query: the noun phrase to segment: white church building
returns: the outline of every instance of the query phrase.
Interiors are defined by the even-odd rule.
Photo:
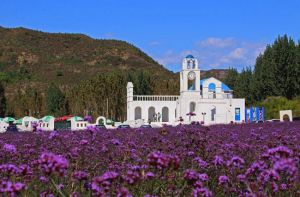
[[[241,123],[245,121],[245,98],[233,98],[233,93],[231,89],[218,79],[212,77],[200,80],[200,71],[197,59],[190,55],[183,59],[182,68],[180,75],[180,95],[134,95],[134,86],[132,82],[127,82],[127,123],[146,122],[151,123],[176,125],[180,122],[188,124],[194,121],[207,125],[216,124]]]

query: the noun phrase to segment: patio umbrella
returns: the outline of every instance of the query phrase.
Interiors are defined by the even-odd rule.
[[[22,124],[23,118],[19,118],[21,119],[15,120],[15,124],[20,125]]]
[[[14,118],[10,117],[5,117],[3,120],[4,122],[9,123],[10,122],[14,122],[16,120]]]
[[[53,118],[55,117],[52,116],[44,116],[41,120],[44,122],[48,122]]]

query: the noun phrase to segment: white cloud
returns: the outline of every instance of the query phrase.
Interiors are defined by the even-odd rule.
[[[182,60],[186,55],[191,54],[199,60],[200,64],[200,68],[204,69],[219,68],[228,68],[229,66],[238,68],[239,69],[246,66],[253,66],[255,63],[256,57],[265,50],[266,44],[261,42],[252,42],[230,38],[219,38],[212,37],[195,42],[195,46],[190,49],[181,51],[181,52],[168,51],[157,58],[158,62],[168,67],[172,65],[176,65],[177,69],[179,64],[180,65]]]
[[[156,46],[160,44],[158,41],[153,41],[148,44],[151,46]]]
[[[225,38],[225,39],[213,37],[209,37],[209,38],[202,40],[197,43],[198,46],[203,47],[210,47],[223,48],[229,46],[230,46],[235,43],[235,40],[232,38]]]
[[[242,48],[237,48],[233,50],[233,52],[232,50],[228,56],[229,58],[236,59],[243,59],[246,52],[246,49]]]

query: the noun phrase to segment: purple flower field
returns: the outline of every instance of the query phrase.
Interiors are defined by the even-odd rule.
[[[183,126],[175,128],[116,130],[99,130],[92,128],[86,131],[79,131],[24,133],[5,133],[0,135],[0,195],[13,196],[146,196],[287,196],[300,196],[299,178],[300,158],[300,121],[292,123],[270,123],[235,125],[218,125],[209,127],[191,126]]]

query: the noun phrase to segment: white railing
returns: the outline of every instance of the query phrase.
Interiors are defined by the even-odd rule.
[[[204,95],[203,93],[203,98],[214,99],[232,99],[233,97],[234,96],[230,93],[205,93]]]
[[[133,98],[134,101],[177,101],[179,97],[180,96],[174,95],[168,95],[164,96],[156,95],[134,95]]]

